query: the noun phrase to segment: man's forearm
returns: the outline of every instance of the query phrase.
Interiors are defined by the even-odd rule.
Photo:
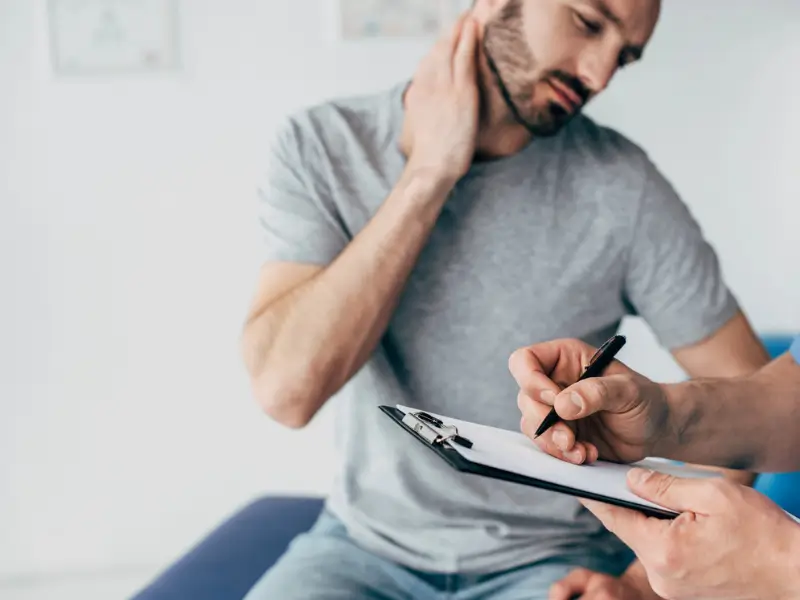
[[[279,420],[291,425],[302,426],[364,364],[382,336],[409,275],[437,220],[453,184],[432,174],[407,170],[370,222],[329,266],[306,282],[268,306],[247,325],[245,335],[256,341],[259,351],[249,365],[256,392]]]
[[[789,533],[789,541],[785,547],[779,549],[779,554],[772,563],[777,567],[780,572],[768,574],[768,583],[777,583],[780,588],[773,597],[787,600],[800,598],[800,525],[796,525]]]
[[[774,361],[751,376],[730,379],[696,380],[664,386],[670,410],[670,429],[656,446],[654,454],[685,461],[730,468],[760,471],[786,471],[800,469],[800,367],[787,355]]]

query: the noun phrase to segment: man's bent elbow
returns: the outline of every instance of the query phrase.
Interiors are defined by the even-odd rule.
[[[251,378],[251,383],[255,399],[264,412],[275,421],[287,427],[294,429],[300,429],[308,425],[323,402],[318,397],[318,392],[306,384],[301,377],[293,377],[289,375],[264,372],[260,376]]]

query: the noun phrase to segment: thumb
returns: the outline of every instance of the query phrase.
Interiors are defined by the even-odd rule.
[[[629,375],[614,375],[612,376],[590,378],[572,385],[557,395],[554,406],[559,415],[566,420],[572,420],[585,417],[603,411],[620,414],[626,412],[645,402],[643,395],[640,391],[639,380]]]
[[[665,521],[647,517],[642,513],[638,511],[586,499],[579,499],[580,503],[597,517],[608,531],[615,535],[633,550],[635,554],[639,557],[649,549],[660,544],[663,536],[669,524]]]
[[[666,474],[639,468],[634,468],[629,471],[627,478],[630,489],[638,496],[668,509],[682,513],[687,512],[708,514],[709,500],[714,483],[705,479],[695,479],[679,478]]]

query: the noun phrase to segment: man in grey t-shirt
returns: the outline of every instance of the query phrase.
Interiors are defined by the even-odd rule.
[[[658,0],[479,0],[471,10],[422,62],[412,81],[375,95],[327,102],[291,116],[276,135],[259,204],[266,249],[256,297],[243,334],[243,349],[255,396],[270,416],[289,427],[303,427],[332,396],[336,405],[339,467],[326,510],[312,531],[300,537],[250,593],[247,600],[341,598],[543,598],[554,583],[553,594],[645,598],[652,593],[629,551],[571,497],[459,473],[434,458],[378,410],[378,404],[402,404],[509,429],[520,426],[516,384],[507,369],[508,356],[519,346],[559,337],[576,337],[597,345],[616,330],[625,314],[640,314],[691,376],[730,376],[752,371],[768,359],[723,281],[717,259],[683,203],[639,147],[579,114],[583,104],[605,87],[619,66],[636,60],[654,30]]]

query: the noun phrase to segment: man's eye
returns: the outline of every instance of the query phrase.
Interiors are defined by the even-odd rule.
[[[602,32],[602,24],[600,23],[586,18],[578,12],[574,12],[575,20],[577,25],[586,33],[592,35],[596,35]]]

